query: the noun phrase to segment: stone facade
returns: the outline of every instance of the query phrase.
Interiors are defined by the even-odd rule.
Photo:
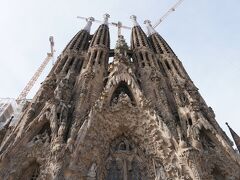
[[[213,110],[206,104],[186,72],[181,62],[166,42],[151,26],[150,22],[146,21],[148,32],[148,37],[136,21],[136,17],[132,16],[133,24],[130,49],[122,36],[119,36],[115,50],[110,50],[110,38],[107,17],[94,34],[90,36],[90,28],[93,18],[89,19],[86,27],[75,35],[59,57],[55,65],[30,104],[25,110],[16,126],[7,131],[1,142],[0,153],[0,177],[5,180],[32,180],[39,179],[50,180],[55,179],[64,180],[159,180],[240,180],[240,157],[232,148],[232,143],[217,123]],[[109,63],[109,56],[114,56],[113,62]]]

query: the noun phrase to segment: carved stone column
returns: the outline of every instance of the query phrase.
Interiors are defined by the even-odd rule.
[[[201,165],[201,156],[199,151],[190,147],[187,147],[187,145],[184,141],[180,141],[179,145],[179,149],[177,154],[179,159],[182,164],[186,164],[191,172],[191,175],[194,180],[203,180],[202,176],[203,176]]]

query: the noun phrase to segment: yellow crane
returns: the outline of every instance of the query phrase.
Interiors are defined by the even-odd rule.
[[[55,53],[54,46],[54,40],[53,36],[51,36],[49,37],[51,52],[47,53],[47,57],[44,60],[40,66],[34,74],[33,76],[22,91],[16,100],[16,101],[19,105],[22,101],[26,100],[26,98],[28,94],[34,85],[37,80],[40,76],[44,69],[46,67],[50,60],[54,58],[54,51]]]

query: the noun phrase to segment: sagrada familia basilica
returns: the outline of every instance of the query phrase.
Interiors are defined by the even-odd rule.
[[[12,128],[5,127],[0,133],[0,179],[5,180],[157,180],[240,180],[240,156],[232,147],[232,143],[216,121],[214,112],[206,103],[174,52],[162,37],[153,28],[150,21],[145,21],[148,31],[146,35],[138,23],[135,16],[131,16],[133,23],[130,46],[127,45],[123,36],[119,34],[115,49],[110,49],[110,39],[108,23],[108,15],[104,15],[104,20],[93,35],[89,33],[93,18],[89,18],[86,26],[75,35],[58,58],[54,66],[31,102],[25,109],[17,124]],[[108,60],[113,56],[113,62]]]

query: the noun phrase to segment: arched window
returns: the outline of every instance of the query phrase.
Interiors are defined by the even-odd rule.
[[[56,68],[55,73],[59,73],[60,72],[62,68],[65,64],[68,58],[67,54],[63,59],[62,58],[59,64]]]
[[[90,60],[93,66],[95,64],[97,53],[96,49],[95,51],[91,52],[90,59]]]
[[[35,161],[33,161],[33,162],[29,164],[30,165],[21,172],[23,172],[21,177],[19,178],[22,180],[37,180],[38,176],[39,178],[40,172],[40,167],[39,163],[38,163]]]
[[[204,150],[207,151],[208,151],[215,148],[215,144],[212,139],[211,136],[211,132],[208,131],[210,130],[201,129],[200,132],[200,140],[202,144]]]
[[[223,176],[221,172],[216,166],[212,171],[212,175],[214,180],[225,180],[226,178],[225,179],[224,174]]]
[[[143,61],[144,60],[143,55],[141,52],[139,53],[141,61]]]
[[[51,132],[50,123],[48,122],[46,122],[34,137],[33,136],[32,142],[43,142],[41,143],[50,142],[51,140]]]
[[[188,118],[188,123],[191,127],[192,125],[192,119],[190,118]]]
[[[149,55],[146,51],[145,56],[148,64],[151,68],[150,58],[149,60]]]
[[[182,77],[182,75],[180,71],[178,66],[175,61],[177,60],[172,60],[172,63],[178,74],[178,75]]]
[[[165,63],[169,71],[170,69],[171,71],[171,68],[167,60],[165,60]]]
[[[83,62],[83,60],[81,59],[76,60],[78,61],[77,65],[75,67],[75,71],[78,75],[80,73],[82,68]]]
[[[137,33],[137,29],[135,28],[133,28],[134,33],[137,47],[141,46],[140,45],[140,44]]]
[[[155,36],[152,36],[148,38],[148,42],[149,41],[154,52],[154,53],[158,53],[157,52],[154,42],[153,37]]]
[[[164,68],[163,69],[163,64],[162,64],[160,59],[157,59],[157,62],[159,66],[159,69],[166,78],[167,76],[167,74]]]
[[[119,145],[118,149],[121,151],[126,151],[127,149],[127,144],[126,146],[125,142],[122,141]]]
[[[74,47],[77,42],[77,41],[81,35],[81,33],[78,33],[76,37],[72,42],[69,49],[73,49]]]
[[[67,74],[69,70],[70,70],[75,58],[74,57],[69,60],[70,61],[68,66],[65,70],[66,75]]]
[[[100,44],[101,43],[102,45],[101,39],[103,35],[103,27],[100,27],[100,28],[97,34],[97,39],[96,44]]]
[[[161,38],[158,34],[158,37],[155,37],[155,41],[157,46],[158,53],[163,54],[164,53],[162,48],[160,44],[162,44],[161,39]]]
[[[143,161],[137,152],[137,150],[134,144],[125,137],[121,136],[115,140],[114,141],[111,145],[111,152],[106,162],[106,180],[122,180],[126,178],[129,180],[145,180],[147,175],[145,174],[147,173],[145,165]]]
[[[133,95],[131,91],[130,91],[128,86],[126,82],[122,81],[121,81],[118,86],[115,90],[113,94],[111,100],[111,104],[110,102],[111,106],[113,103],[117,103],[120,98],[125,97],[126,99],[129,98],[132,104],[135,104],[134,96]]]
[[[113,159],[114,160],[109,161],[109,163],[106,168],[108,172],[107,173],[106,180],[122,180],[123,178],[123,170],[122,168],[118,166],[118,164],[117,160]]]
[[[103,51],[98,52],[100,53],[99,56],[98,64],[100,65],[102,60],[104,59],[102,59],[103,55]]]

